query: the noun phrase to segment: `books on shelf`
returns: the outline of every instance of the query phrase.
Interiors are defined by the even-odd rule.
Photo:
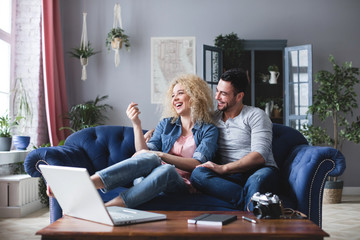
[[[188,223],[193,224],[203,225],[220,226],[224,225],[236,220],[237,218],[237,216],[235,215],[223,214],[203,214],[199,216],[191,219],[188,219]]]

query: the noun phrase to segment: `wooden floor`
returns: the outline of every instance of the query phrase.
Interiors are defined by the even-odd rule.
[[[323,230],[330,234],[330,238],[324,238],[327,240],[360,240],[360,196],[344,196],[341,204],[329,204],[323,205]],[[40,239],[40,237],[35,235],[36,232],[49,224],[49,213],[47,207],[23,218],[0,218],[0,239],[13,240],[27,240]]]

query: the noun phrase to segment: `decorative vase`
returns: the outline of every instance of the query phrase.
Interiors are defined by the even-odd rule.
[[[276,118],[280,118],[281,116],[281,112],[278,108],[274,108],[273,111],[273,116]]]
[[[82,66],[86,66],[88,63],[88,58],[82,58],[81,56],[80,61],[80,62]]]
[[[270,117],[273,110],[274,102],[275,101],[270,101],[266,103],[265,106],[265,113],[268,114],[266,115]]]
[[[335,181],[326,181],[325,184],[323,198],[323,203],[325,204],[329,204],[340,203],[341,201],[343,186],[343,182],[342,180],[339,180]]]
[[[28,146],[30,142],[30,136],[14,136],[13,139],[13,143],[16,149],[19,150],[26,150],[26,149]]]
[[[11,147],[12,139],[11,137],[0,137],[0,151],[10,151]]]
[[[270,72],[270,77],[269,84],[277,84],[277,80],[280,74],[279,72],[271,71]]]
[[[87,74],[86,67],[88,64],[88,58],[84,58],[80,57],[80,61],[82,66],[82,71],[81,80],[85,81],[87,78]]]
[[[111,43],[111,45],[114,50],[119,49],[123,48],[122,47],[122,42],[123,42],[121,38],[114,38]]]

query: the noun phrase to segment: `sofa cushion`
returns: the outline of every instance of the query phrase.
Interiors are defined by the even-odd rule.
[[[133,128],[121,126],[96,126],[98,127],[84,129],[73,134],[67,138],[65,145],[74,146],[81,148],[89,157],[94,167],[94,170],[97,171],[105,168],[118,162],[128,158],[132,156],[135,151],[134,143]]]
[[[281,169],[284,163],[288,157],[289,155],[296,146],[305,144],[308,145],[308,143],[304,136],[297,130],[287,126],[279,124],[273,123],[273,138],[272,147],[274,158],[279,168]]]

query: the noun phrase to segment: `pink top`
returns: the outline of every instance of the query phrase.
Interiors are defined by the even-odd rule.
[[[173,146],[169,152],[169,154],[187,158],[192,158],[193,155],[196,149],[196,146],[193,135],[189,135],[187,136],[180,136]],[[190,180],[191,172],[184,171],[177,168],[176,169],[179,174],[183,179],[185,183],[188,187],[190,192],[194,193],[196,190],[191,184]],[[164,161],[163,164],[167,164]]]

